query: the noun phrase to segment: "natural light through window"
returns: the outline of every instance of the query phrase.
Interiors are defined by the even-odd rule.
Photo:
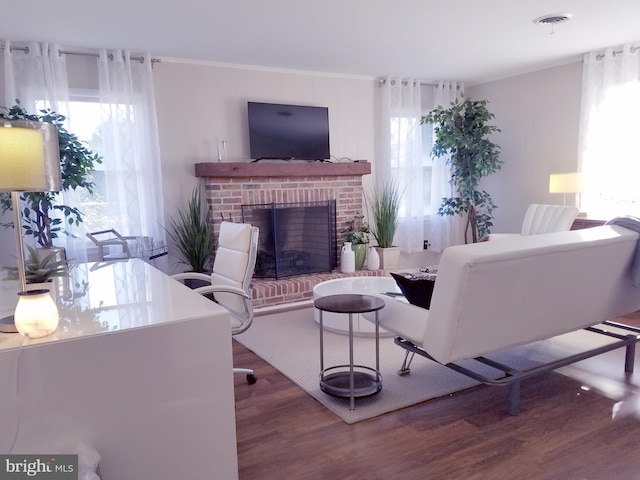
[[[640,131],[640,85],[634,82],[609,89],[602,100],[597,106],[591,109],[589,116],[589,123],[583,160],[583,170],[585,181],[585,191],[582,195],[581,210],[593,218],[608,219],[622,215],[640,216],[640,185],[637,180],[640,176],[640,143],[637,138]]]
[[[422,160],[422,187],[424,215],[429,215],[431,199],[431,171],[432,161],[430,154],[432,143],[432,127],[427,125],[420,125],[420,120],[416,118],[400,117],[392,117],[390,127],[391,167],[394,178],[399,179],[401,191],[409,183],[417,181],[412,176],[413,168],[409,163],[413,153],[409,150],[414,148],[413,138],[417,129],[421,129],[421,136],[422,140],[420,153]],[[400,217],[407,217],[407,205],[401,203]]]
[[[77,135],[79,139],[87,144],[90,150],[102,156],[101,116],[100,107],[97,97],[86,96],[81,98],[72,99],[69,104],[70,131]],[[107,196],[104,168],[104,164],[96,164],[91,179],[95,184],[92,196],[86,191],[81,194],[81,209],[84,215],[84,223],[86,230],[90,232],[102,230],[114,224],[108,213]]]

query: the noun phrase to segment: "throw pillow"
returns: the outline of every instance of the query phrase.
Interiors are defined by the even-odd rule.
[[[409,303],[429,310],[436,278],[436,275],[432,273],[422,273],[418,274],[404,273],[397,273],[389,272],[395,280],[400,289]]]

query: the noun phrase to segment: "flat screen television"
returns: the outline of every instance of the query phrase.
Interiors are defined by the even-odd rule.
[[[289,105],[254,102],[248,102],[248,116],[251,159],[321,160],[330,158],[328,108],[313,106]]]

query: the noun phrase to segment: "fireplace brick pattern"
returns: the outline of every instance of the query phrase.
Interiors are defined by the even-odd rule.
[[[336,245],[342,245],[340,231],[353,216],[363,211],[363,196],[362,175],[370,173],[370,164],[321,164],[301,162],[294,164],[245,163],[241,164],[216,163],[196,164],[196,176],[204,177],[207,201],[213,212],[214,229],[217,233],[221,219],[242,222],[242,205],[278,203],[300,203],[336,200]],[[259,307],[310,299],[314,285],[325,280],[348,276],[337,271],[332,273],[304,275],[282,279],[252,279],[252,296],[254,306]],[[356,271],[356,276],[380,275],[382,272]]]

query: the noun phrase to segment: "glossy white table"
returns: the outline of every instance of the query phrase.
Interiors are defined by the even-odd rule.
[[[61,321],[57,331],[49,337],[26,341],[18,334],[0,334],[0,452],[8,453],[17,432],[13,453],[71,453],[75,442],[86,442],[95,448],[102,457],[99,468],[103,479],[141,480],[217,478],[238,479],[233,385],[230,320],[225,310],[140,260],[131,260],[106,264],[81,265],[73,271],[72,283],[87,282],[87,288],[75,287],[77,299],[58,299]],[[0,281],[0,316],[11,314],[17,300],[17,282]]]

